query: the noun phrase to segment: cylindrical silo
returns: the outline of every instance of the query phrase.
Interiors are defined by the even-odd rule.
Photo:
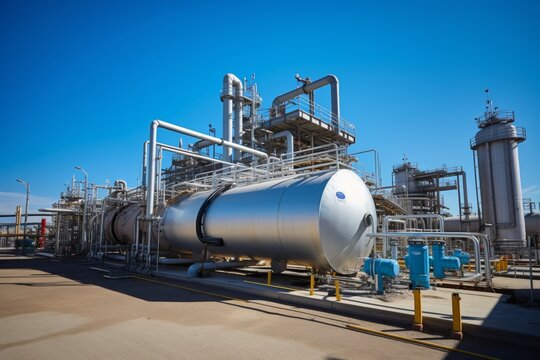
[[[476,151],[478,162],[478,170],[481,199],[483,223],[492,225],[492,234],[494,238],[494,245],[496,249],[504,249],[524,246],[526,238],[518,153],[518,143],[525,141],[525,129],[514,127],[514,113],[510,111],[492,111],[490,107],[481,119],[476,120],[480,130],[471,141],[471,149]]]

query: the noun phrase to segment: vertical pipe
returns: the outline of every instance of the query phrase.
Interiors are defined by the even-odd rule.
[[[135,252],[134,256],[136,260],[139,253],[140,245],[139,246],[140,238],[140,221],[141,217],[139,215],[136,219],[136,223],[135,242]]]
[[[314,116],[314,103],[315,105],[314,98],[314,93],[315,92],[311,91],[308,93],[309,101],[309,112],[311,116]]]
[[[331,89],[331,101],[332,121],[332,125],[335,127],[335,131],[339,133],[340,125],[340,119],[339,86],[339,82],[336,76],[332,76]]]
[[[45,243],[46,222],[46,219],[44,218],[42,218],[41,223],[40,233],[41,235],[39,244],[39,248],[43,248]]]
[[[463,197],[465,204],[464,209],[464,213],[466,221],[468,220],[471,210],[469,206],[468,193],[467,187],[466,172],[464,171],[463,170],[461,174],[462,178]]]
[[[24,234],[23,242],[24,241],[26,240],[27,228],[28,211],[29,197],[29,184],[27,183],[25,184],[26,188],[26,198],[25,209],[24,226],[23,230]],[[25,242],[23,245],[24,250],[26,247]]]
[[[436,213],[439,214],[441,213],[440,194],[440,185],[439,176],[436,176],[436,193],[437,198]]]
[[[159,255],[160,237],[160,226],[161,222],[159,221],[158,220],[157,229],[157,237],[156,256],[156,267],[155,276],[158,277],[159,265]]]
[[[233,122],[232,118],[233,114],[233,101],[234,99],[235,131],[235,142],[240,145],[242,145],[241,135],[243,131],[243,85],[239,78],[234,75],[229,73],[224,76],[223,81],[223,87],[221,97],[222,102],[223,100],[223,138],[227,141],[232,142],[232,126]],[[234,159],[232,149],[226,147],[223,157],[225,161],[230,162],[232,160],[237,161],[240,157],[240,149],[236,148],[234,150]]]
[[[102,248],[103,235],[104,227],[104,216],[106,208],[106,204],[107,204],[105,200],[103,200],[102,203],[102,208],[100,224],[99,244],[99,256],[101,256]]]
[[[59,255],[60,232],[61,228],[61,214],[59,211],[57,214],[57,226],[55,244],[55,256],[58,257]]]
[[[232,98],[226,97],[228,98],[223,98],[223,139],[227,141],[232,142],[232,135],[233,113],[233,102]],[[227,162],[231,162],[232,158],[232,149],[227,147],[223,149],[223,160]]]
[[[463,226],[462,217],[462,213],[461,198],[460,179],[459,173],[458,175],[456,175],[458,199],[459,220],[460,224],[460,231],[463,231],[462,224]],[[465,206],[467,206],[466,203]]]
[[[314,286],[315,282],[314,275],[312,272],[310,275],[310,290],[309,295],[312,296],[314,295]]]
[[[145,220],[147,224],[146,238],[147,242],[147,265],[149,265],[150,249],[153,216],[156,170],[156,154],[157,130],[159,125],[159,121],[153,121],[150,126],[149,147],[149,156],[148,161],[149,169],[148,173],[147,194],[145,214]]]
[[[235,142],[240,145],[243,145],[242,136],[243,138],[243,90],[241,85],[235,87],[234,115],[235,119],[234,118],[235,128]],[[233,158],[235,162],[240,160],[241,156],[241,151],[238,149],[234,149],[233,154],[234,154]]]
[[[82,239],[81,250],[85,249],[86,247],[86,235],[87,237],[86,228],[86,215],[87,211],[88,195],[87,197],[88,189],[88,176],[86,172],[84,172],[85,176],[85,180],[84,182],[85,186],[84,193],[84,200],[83,209],[82,226],[81,224],[82,230]]]
[[[156,191],[157,191],[157,201],[159,204],[159,199],[164,190],[162,185],[162,167],[163,151],[162,147],[159,147],[157,161],[157,177],[156,181],[157,187]]]
[[[476,150],[473,150],[473,159],[474,171],[475,189],[477,205],[478,218],[479,224],[479,228],[481,227],[482,223],[482,213],[479,195],[478,188],[477,164],[476,156],[477,154]]]
[[[531,305],[534,304],[534,290],[533,281],[532,262],[532,242],[531,244],[532,237],[530,234],[528,237],[527,235],[528,240],[529,256],[529,270],[530,290],[530,301]]]
[[[143,150],[142,169],[142,187],[146,189],[147,179],[147,171],[148,161],[148,157],[147,150],[148,152],[149,141],[145,141],[143,144]]]

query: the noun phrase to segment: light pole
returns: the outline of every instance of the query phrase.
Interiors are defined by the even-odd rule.
[[[23,241],[25,241],[26,240],[27,226],[28,211],[29,199],[29,187],[30,187],[29,183],[21,179],[17,179],[17,182],[19,182],[23,184],[26,188],[26,196],[25,211],[25,215],[23,232],[24,236],[23,237]]]
[[[87,206],[88,198],[87,200],[88,180],[88,174],[84,169],[79,166],[75,166],[75,170],[76,169],[84,173],[85,177],[84,184],[85,184],[84,195],[83,213],[82,226],[82,247],[85,248],[86,246],[86,220]]]

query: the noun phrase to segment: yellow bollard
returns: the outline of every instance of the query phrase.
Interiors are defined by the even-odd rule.
[[[423,329],[422,309],[421,298],[421,293],[420,289],[415,289],[413,290],[414,300],[414,318],[413,327],[412,325],[413,330],[422,331]]]
[[[502,271],[508,271],[508,260],[505,258],[503,258],[502,261]]]
[[[452,327],[452,335],[454,339],[463,340],[462,325],[461,313],[460,306],[460,301],[461,299],[458,293],[452,293],[452,314],[453,318]]]
[[[272,271],[268,271],[270,272],[267,272],[267,285],[271,285],[271,283]]]
[[[341,301],[340,289],[339,280],[336,279],[335,281],[336,301]]]
[[[309,295],[312,296],[314,295],[314,289],[315,281],[314,274],[311,274],[310,277],[310,291]]]

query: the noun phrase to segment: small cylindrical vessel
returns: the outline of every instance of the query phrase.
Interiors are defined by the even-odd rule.
[[[408,243],[408,252],[407,263],[410,270],[410,282],[413,289],[421,288],[426,289],[430,289],[430,269],[429,262],[428,245],[424,241],[414,240],[410,240]]]

